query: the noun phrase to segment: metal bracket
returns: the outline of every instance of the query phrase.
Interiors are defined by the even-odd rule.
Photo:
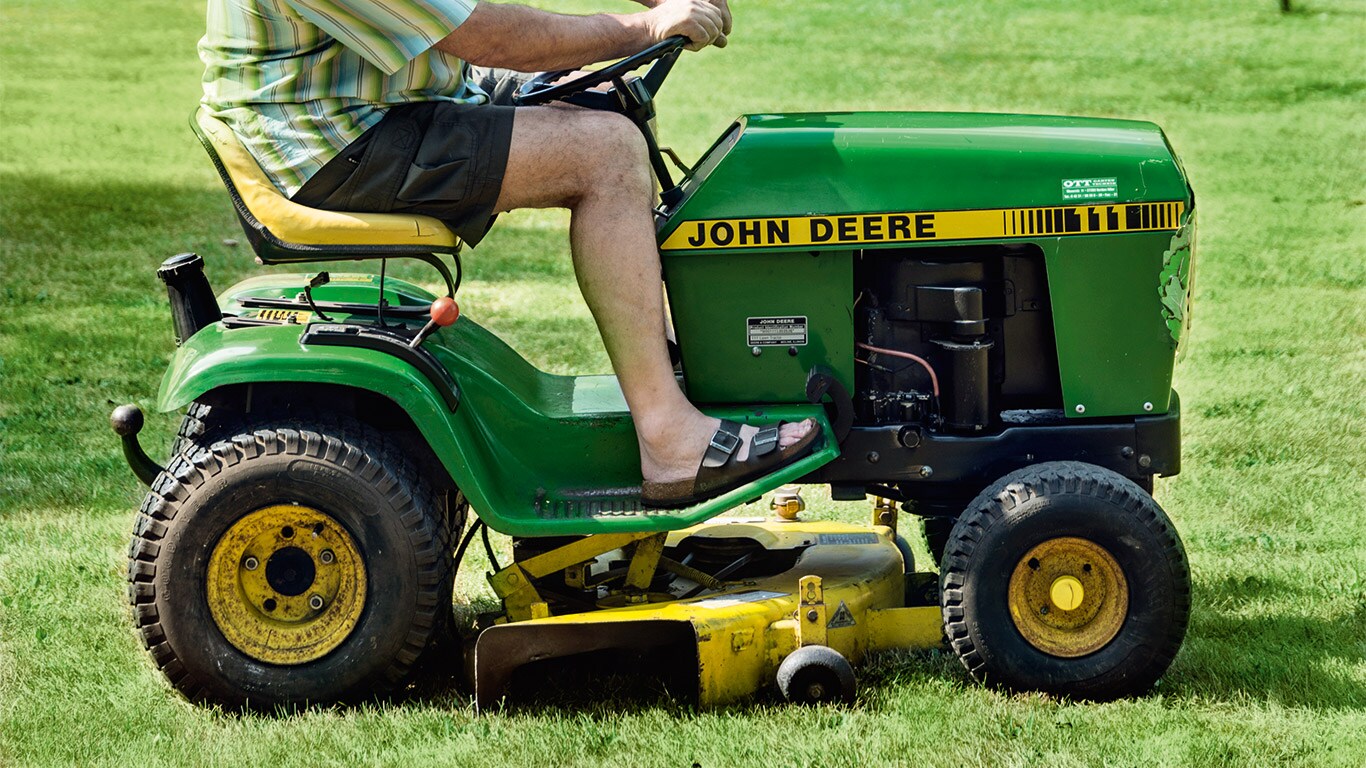
[[[822,578],[814,574],[800,578],[799,585],[800,604],[798,609],[797,638],[799,646],[816,645],[826,645],[826,635],[827,615],[823,592]]]
[[[872,525],[877,526],[885,526],[891,528],[894,534],[896,532],[898,520],[898,508],[895,501],[880,496],[874,498],[872,517]]]
[[[530,576],[522,567],[514,563],[489,576],[490,585],[502,600],[509,621],[518,621],[549,616],[548,605],[537,592]]]
[[[598,556],[641,540],[659,538],[658,549],[645,582],[647,588],[653,574],[667,534],[646,532],[642,533],[605,534],[592,535],[518,563],[514,563],[489,576],[489,582],[494,591],[503,602],[508,622],[514,622],[549,616],[548,607],[535,588],[533,581],[592,560]],[[635,573],[636,560],[633,556],[630,572]]]
[[[667,537],[667,533],[657,533],[636,543],[628,568],[624,589],[630,594],[643,596],[648,590],[658,568]]]

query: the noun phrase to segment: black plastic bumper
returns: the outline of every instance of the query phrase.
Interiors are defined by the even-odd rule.
[[[925,432],[903,425],[853,427],[841,445],[841,457],[800,481],[806,483],[828,483],[834,485],[903,484],[923,483],[985,485],[1014,470],[1039,462],[1066,460],[1088,462],[1132,478],[1176,475],[1180,470],[1180,401],[1173,391],[1170,410],[1166,414],[1122,420],[1078,422],[1061,418],[1009,425],[998,433],[970,436]]]

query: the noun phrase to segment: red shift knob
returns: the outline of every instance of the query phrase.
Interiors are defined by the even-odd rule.
[[[460,314],[458,304],[450,297],[441,297],[433,301],[429,311],[432,322],[439,326],[445,327],[455,323]]]

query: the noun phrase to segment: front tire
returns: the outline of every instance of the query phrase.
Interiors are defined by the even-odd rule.
[[[1190,608],[1189,568],[1182,544],[1166,514],[1149,495],[1131,481],[1109,470],[1079,462],[1050,462],[1015,471],[983,491],[966,509],[949,538],[941,571],[941,605],[947,638],[970,674],[980,682],[1017,690],[1035,690],[1102,701],[1146,692],[1166,670],[1184,639]]]
[[[388,693],[406,682],[420,654],[444,627],[453,583],[449,526],[436,489],[395,446],[374,429],[343,418],[317,430],[296,422],[275,423],[174,457],[143,503],[130,549],[129,596],[138,629],[155,662],[176,689],[193,701],[256,708],[352,701]]]

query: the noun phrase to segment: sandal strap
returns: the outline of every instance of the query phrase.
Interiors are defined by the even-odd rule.
[[[749,455],[752,458],[764,456],[778,448],[779,442],[779,427],[769,427],[760,430],[755,434],[751,441]]]
[[[712,437],[703,458],[702,467],[714,468],[726,465],[742,442],[740,435],[741,426],[737,423],[729,420],[721,420],[720,425]]]

